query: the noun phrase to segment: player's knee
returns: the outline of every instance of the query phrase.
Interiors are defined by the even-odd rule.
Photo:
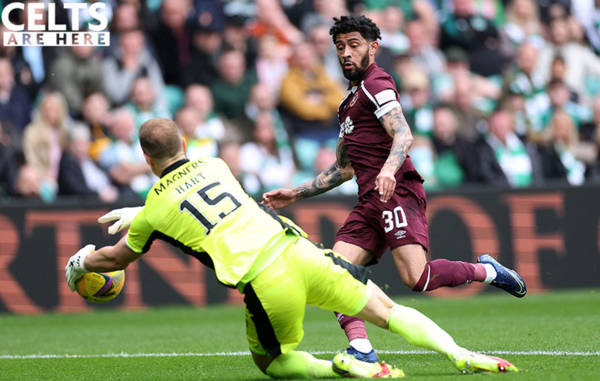
[[[419,282],[420,279],[422,275],[422,271],[421,273],[412,272],[414,273],[409,273],[405,276],[403,278],[403,283],[409,288],[414,291],[418,291],[415,288]]]
[[[414,291],[415,286],[419,283],[419,279],[421,278],[421,274],[417,275],[419,276],[410,275],[403,279],[404,283],[404,285]]]

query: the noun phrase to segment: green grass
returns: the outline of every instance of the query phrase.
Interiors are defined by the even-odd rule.
[[[187,307],[171,307],[150,310],[125,312],[105,310],[92,313],[65,315],[51,314],[32,316],[0,315],[0,356],[45,354],[60,355],[81,355],[159,353],[192,353],[197,355],[170,357],[115,357],[0,359],[0,380],[169,380],[232,379],[245,380],[264,379],[247,354],[202,356],[198,355],[220,352],[247,352],[243,319],[243,309],[239,307],[214,307],[199,309]],[[458,343],[470,349],[485,351],[528,352],[501,354],[521,369],[520,373],[490,376],[509,380],[600,380],[600,290],[576,290],[528,296],[522,300],[495,293],[468,299],[434,299],[420,296],[398,299],[400,303],[419,309],[448,331]],[[482,374],[465,376],[458,374],[446,359],[436,354],[409,353],[405,354],[380,354],[381,358],[404,369],[409,378],[420,380],[480,379],[489,375]],[[345,338],[331,313],[310,307],[305,318],[305,338],[299,348],[308,351],[333,352],[346,347]],[[401,337],[371,326],[369,332],[375,347],[380,350],[397,351],[416,351],[420,349],[406,344]],[[535,355],[534,351],[593,352],[597,355]],[[317,356],[328,359],[332,354],[324,353]]]

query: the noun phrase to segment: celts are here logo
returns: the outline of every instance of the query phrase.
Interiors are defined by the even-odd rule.
[[[59,10],[54,2],[39,2],[30,1],[26,2],[14,2],[7,5],[2,11],[2,24],[5,28],[2,38],[3,46],[110,46],[110,34],[107,30],[108,20],[105,4],[101,2],[63,3],[64,11],[68,17],[66,21],[58,21],[65,18],[57,17]]]

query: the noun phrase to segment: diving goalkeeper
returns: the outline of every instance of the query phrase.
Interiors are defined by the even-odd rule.
[[[95,250],[94,245],[87,245],[70,258],[65,269],[68,286],[74,291],[76,281],[87,271],[105,272],[123,269],[146,253],[155,239],[162,239],[180,248],[213,269],[220,282],[243,293],[246,307],[247,338],[254,361],[261,371],[274,378],[327,378],[340,376],[365,377],[402,377],[401,369],[382,363],[363,362],[345,353],[339,353],[330,361],[315,358],[309,353],[295,350],[303,336],[303,320],[306,303],[358,317],[404,337],[411,344],[435,351],[445,356],[462,372],[481,371],[497,372],[516,371],[516,367],[505,360],[468,351],[456,344],[450,335],[417,310],[396,304],[372,282],[368,280],[365,268],[351,264],[332,251],[318,247],[306,238],[306,234],[291,221],[266,210],[245,193],[223,160],[212,158],[190,161],[185,157],[185,143],[172,120],[156,118],[143,123],[139,133],[140,143],[147,162],[160,179],[149,192],[144,207],[126,208],[109,213],[104,220],[118,220],[108,231],[114,233],[129,226],[129,231],[118,243]]]

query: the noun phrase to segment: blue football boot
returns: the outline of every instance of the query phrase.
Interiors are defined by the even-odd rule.
[[[373,348],[370,352],[366,353],[361,352],[351,346],[350,346],[346,349],[346,353],[351,355],[355,357],[356,359],[364,362],[375,363],[379,362],[378,356],[377,355]]]
[[[496,278],[492,280],[491,284],[508,292],[515,296],[520,298],[526,295],[527,292],[525,283],[521,276],[515,271],[507,268],[501,264],[488,254],[479,256],[477,262],[484,264],[489,264],[494,267],[497,274]]]

